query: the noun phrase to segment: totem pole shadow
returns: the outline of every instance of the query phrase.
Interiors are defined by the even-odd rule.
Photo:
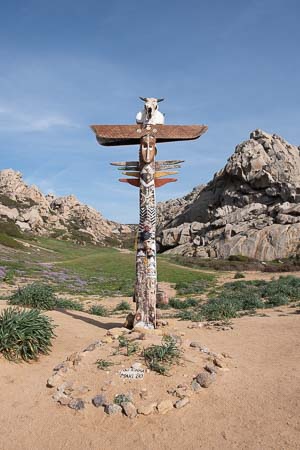
[[[123,325],[118,322],[114,322],[104,323],[92,318],[87,317],[77,313],[68,311],[63,309],[58,309],[57,307],[56,311],[62,313],[71,317],[75,319],[83,321],[89,324],[97,327],[100,328],[108,330],[114,328],[118,327],[122,327]]]

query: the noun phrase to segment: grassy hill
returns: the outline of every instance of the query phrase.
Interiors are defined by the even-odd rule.
[[[12,283],[16,280],[23,278],[48,282],[60,291],[82,294],[94,294],[102,296],[111,295],[132,295],[135,276],[135,255],[134,251],[123,252],[115,248],[103,248],[92,245],[81,246],[73,243],[54,239],[40,237],[32,239],[9,236],[2,232],[0,239],[0,265],[5,271],[7,279]],[[189,283],[206,288],[215,280],[215,275],[205,271],[201,272],[195,269],[177,266],[171,261],[163,257],[158,257],[158,281],[180,284]]]

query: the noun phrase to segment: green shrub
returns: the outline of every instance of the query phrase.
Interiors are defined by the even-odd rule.
[[[286,297],[291,301],[300,299],[300,278],[292,276],[288,276],[284,277],[282,276],[277,280],[272,280],[268,283],[266,283],[262,290],[262,296],[268,299],[268,301],[273,299],[272,297],[279,295]]]
[[[186,309],[192,307],[197,306],[198,302],[196,299],[192,299],[192,298],[184,300],[182,300],[175,298],[171,298],[169,301],[169,307],[171,307],[175,309]]]
[[[14,277],[15,273],[14,270],[8,270],[8,271],[5,276],[3,280],[4,281],[7,283],[11,284],[15,284],[12,282],[14,281]]]
[[[80,303],[76,301],[74,301],[70,299],[57,299],[56,306],[58,308],[67,309],[71,310],[84,311],[84,306]]]
[[[253,258],[250,258],[246,256],[239,254],[235,255],[230,255],[228,258],[229,261],[235,261],[244,262],[253,261]]]
[[[95,364],[96,364],[98,369],[103,370],[105,370],[114,365],[116,363],[106,360],[102,359],[98,359]]]
[[[279,293],[275,293],[277,294],[273,294],[271,298],[270,298],[266,301],[265,306],[266,308],[270,308],[284,305],[289,303],[290,299],[286,296]]]
[[[162,375],[167,375],[169,370],[172,365],[179,361],[180,356],[181,352],[177,345],[176,339],[171,336],[164,336],[162,341],[162,345],[152,345],[144,349],[143,355],[145,360],[146,365],[152,370]]]
[[[115,311],[130,311],[131,309],[131,308],[130,304],[126,301],[124,301],[120,302],[115,308]]]
[[[139,347],[138,343],[130,341],[123,335],[122,335],[118,337],[119,345],[119,351],[121,348],[125,348],[126,352],[126,356],[131,356],[131,355],[136,353],[139,351]]]
[[[23,360],[25,361],[36,360],[40,354],[48,354],[51,346],[52,338],[55,336],[53,331],[54,327],[52,320],[35,309],[29,310],[24,310],[16,308],[7,308],[0,314],[0,351],[6,359],[13,361]]]
[[[169,304],[163,303],[158,303],[157,306],[157,308],[162,310],[166,310],[170,308]]]
[[[4,233],[0,232],[0,244],[6,247],[17,249],[24,249],[24,247],[21,243],[17,241],[12,237]]]
[[[9,220],[5,222],[1,222],[0,220],[0,233],[13,237],[21,238],[24,237],[21,232],[19,228],[14,222],[13,220]]]
[[[28,307],[35,308],[43,310],[51,310],[55,308],[57,300],[52,288],[52,287],[46,284],[34,283],[19,289],[15,294],[13,294],[9,301],[9,304]]]
[[[240,272],[236,272],[234,276],[234,279],[238,279],[245,278],[245,275],[244,274]]]
[[[104,306],[100,305],[95,305],[91,306],[88,312],[91,314],[99,316],[105,317],[109,316],[109,311]]]
[[[207,280],[202,279],[204,280],[198,280],[187,282],[178,282],[175,287],[176,291],[180,295],[201,294],[205,292],[208,287],[210,286],[210,282]]]
[[[204,318],[201,312],[193,310],[183,310],[177,313],[176,318],[178,318],[181,320],[189,320],[195,322],[200,322],[204,320]]]
[[[115,404],[120,405],[123,403],[127,403],[131,401],[131,398],[127,395],[123,394],[119,394],[115,396],[114,401]]]
[[[242,309],[240,302],[227,298],[222,299],[211,299],[205,304],[201,308],[201,312],[206,320],[210,321],[217,320],[225,320],[236,317],[238,311]]]

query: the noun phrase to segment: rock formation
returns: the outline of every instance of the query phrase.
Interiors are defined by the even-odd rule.
[[[73,240],[82,243],[86,242],[104,244],[119,245],[123,239],[129,238],[132,231],[131,227],[107,220],[96,210],[88,206],[81,203],[76,197],[72,195],[65,197],[55,197],[52,195],[43,195],[36,186],[28,186],[24,183],[21,173],[10,169],[0,171],[0,222],[7,222],[15,224],[21,231],[35,234]]]
[[[224,258],[238,254],[261,260],[271,260],[300,255],[300,150],[275,134],[271,135],[257,129],[250,134],[250,139],[238,145],[224,168],[215,174],[214,178],[207,185],[197,187],[189,194],[181,199],[171,200],[158,204],[158,216],[159,224],[158,243],[161,251],[189,256],[213,257]]]

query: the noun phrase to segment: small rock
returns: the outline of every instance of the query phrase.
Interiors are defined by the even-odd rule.
[[[214,358],[213,362],[215,366],[216,366],[220,368],[224,368],[225,366],[224,362],[219,358]]]
[[[203,323],[199,322],[195,322],[193,323],[186,328],[192,329],[197,328],[201,328],[205,325]]]
[[[138,362],[134,363],[131,365],[131,367],[132,369],[137,370],[142,368],[142,364]]]
[[[89,352],[94,351],[94,350],[102,345],[102,342],[100,340],[96,340],[96,341],[87,346],[83,351],[84,352]]]
[[[174,393],[175,393],[176,396],[182,399],[182,398],[186,397],[190,397],[192,395],[192,391],[187,388],[177,388]]]
[[[132,332],[126,336],[129,341],[140,340],[143,338],[143,334],[139,332]]]
[[[194,379],[191,384],[191,387],[193,391],[197,393],[198,392],[202,389],[200,385],[196,380],[197,379]]]
[[[134,326],[135,314],[131,313],[129,313],[126,318],[125,322],[124,327],[131,330],[133,327]]]
[[[52,398],[57,402],[61,404],[62,405],[68,405],[70,403],[71,399],[71,398],[66,395],[62,392],[58,392],[54,394]]]
[[[62,385],[57,386],[57,390],[62,393],[68,394],[73,390],[72,387],[73,383],[71,382],[67,382],[67,381],[61,384]]]
[[[179,409],[187,405],[190,401],[191,400],[187,397],[185,397],[181,399],[176,402],[174,406],[175,406],[175,408]]]
[[[68,406],[72,409],[79,411],[79,410],[83,410],[85,408],[85,404],[83,400],[79,398],[75,399],[73,399],[69,402]]]
[[[125,334],[129,333],[129,330],[127,328],[121,327],[117,327],[119,328],[113,328],[107,331],[106,335],[111,337],[113,338],[117,338],[122,335]]]
[[[201,347],[203,346],[199,347],[199,350],[203,353],[209,354],[210,353],[208,348],[206,347]]]
[[[105,395],[101,394],[97,395],[92,399],[92,401],[93,405],[98,408],[98,407],[103,406],[104,406],[108,403],[107,402]]]
[[[204,388],[208,388],[215,380],[215,374],[211,374],[207,372],[202,372],[197,375],[196,380],[200,385],[200,386]]]
[[[207,364],[204,368],[205,370],[211,374],[215,374],[217,371],[217,367],[215,365],[211,364]]]
[[[47,380],[47,387],[53,388],[51,387],[57,387],[62,384],[63,379],[62,378],[59,374],[56,374],[52,376]]]
[[[198,341],[193,341],[190,343],[190,347],[195,348],[202,348],[202,347],[201,343],[197,342]]]
[[[105,336],[102,340],[102,342],[108,344],[113,342],[113,339],[109,336]]]
[[[141,399],[146,400],[148,397],[148,392],[146,388],[143,388],[139,394]]]
[[[121,406],[125,415],[131,419],[136,417],[137,413],[137,411],[135,405],[131,402],[125,402],[121,403]]]
[[[114,415],[119,414],[123,411],[122,410],[121,406],[120,406],[116,404],[110,404],[106,405],[104,410],[106,414],[110,415]]]
[[[157,408],[158,413],[163,414],[164,414],[173,409],[173,404],[171,400],[162,400],[162,401],[158,403]]]
[[[57,372],[58,371],[63,371],[65,368],[67,372],[67,368],[65,362],[63,362],[59,364],[53,368],[53,371]]]
[[[82,354],[79,352],[75,352],[71,354],[67,359],[67,361],[71,361],[73,364],[75,366],[79,365],[79,364],[82,360]]]
[[[157,403],[151,403],[151,404],[139,407],[137,413],[138,411],[138,415],[139,414],[147,416],[153,413],[154,413],[155,410],[157,406]]]
[[[83,395],[90,391],[90,388],[87,386],[83,385],[83,386],[76,387],[73,391],[72,395],[76,397],[82,395]]]

